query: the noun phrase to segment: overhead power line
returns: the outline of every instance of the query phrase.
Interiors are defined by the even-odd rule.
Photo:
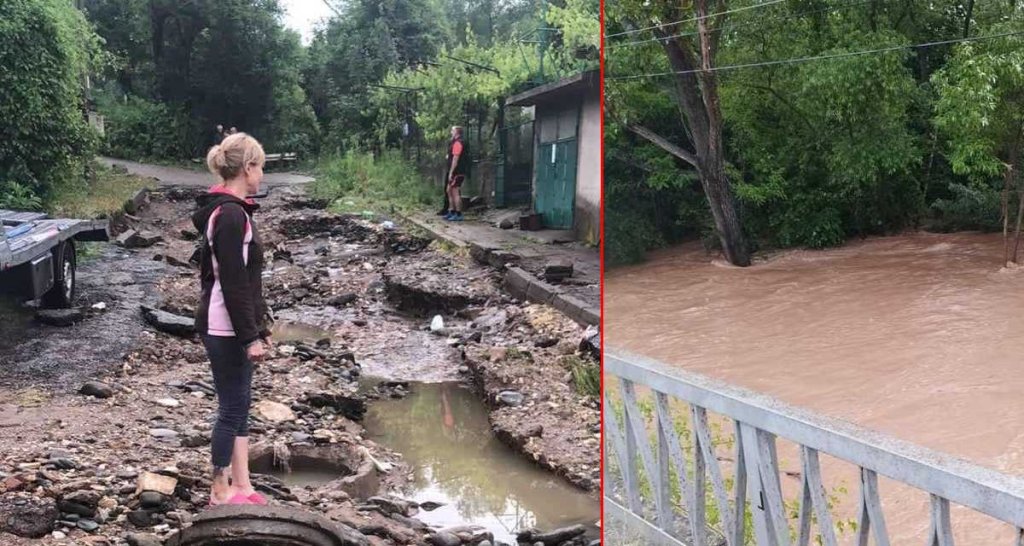
[[[806,11],[782,16],[767,22],[768,23],[774,23],[801,17],[856,7],[876,2],[878,0],[861,0],[861,1],[835,6]],[[606,49],[612,49],[620,47],[629,47],[654,42],[660,42],[660,40],[698,35],[699,31],[689,31],[663,37],[658,37],[627,42],[606,44]],[[711,30],[712,33],[722,32],[728,30],[766,23],[765,21],[757,20],[729,25]]]
[[[658,28],[662,28],[678,24],[694,22],[723,15],[745,11],[753,9],[766,7],[788,1],[786,0],[770,0],[763,3],[721,12],[713,13],[703,16],[681,20],[673,22],[658,24],[638,29],[629,30],[611,34],[606,34],[605,38],[634,34]]]
[[[1024,31],[1017,31],[997,34],[962,38],[908,45],[893,46],[875,49],[824,55],[804,57],[713,67],[707,70],[698,69],[620,76],[608,76],[605,80],[624,80],[673,75],[680,75],[704,72],[716,72],[748,68],[783,65],[859,56],[896,51],[906,49],[914,49],[931,47],[1014,36],[1024,35]]]

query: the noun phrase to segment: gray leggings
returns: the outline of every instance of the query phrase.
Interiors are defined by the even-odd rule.
[[[223,468],[230,465],[235,437],[248,437],[248,419],[251,402],[251,388],[253,365],[247,356],[244,347],[236,338],[202,335],[201,337],[211,363],[211,368],[218,400],[218,416],[212,433],[212,463],[215,468]]]

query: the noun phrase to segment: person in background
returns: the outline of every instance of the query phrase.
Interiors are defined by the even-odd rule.
[[[220,145],[223,141],[227,134],[225,133],[223,125],[218,124],[215,130],[214,141],[214,145]]]
[[[238,134],[238,130],[236,126],[235,128],[234,126],[230,128],[229,135],[231,135]]]
[[[195,325],[209,358],[218,402],[218,416],[212,433],[211,452],[213,471],[210,505],[233,504],[267,504],[267,500],[253,489],[249,472],[248,418],[252,397],[251,387],[254,363],[263,359],[271,344],[271,334],[266,321],[267,308],[262,291],[263,245],[251,215],[260,207],[246,196],[258,193],[266,155],[258,141],[245,133],[226,136],[221,144],[213,147],[207,155],[208,168],[219,178],[220,183],[198,198],[199,209],[192,217],[193,224],[203,237],[200,261],[201,298],[196,310]]]
[[[451,138],[448,149],[447,160],[447,177],[446,190],[449,212],[445,219],[451,221],[463,221],[461,197],[461,188],[464,183],[468,170],[469,158],[468,149],[463,140],[463,128],[458,126],[453,126],[451,130]]]

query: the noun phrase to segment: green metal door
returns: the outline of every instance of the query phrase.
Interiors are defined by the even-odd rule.
[[[577,144],[576,137],[540,144],[539,155],[536,159],[537,171],[535,210],[541,215],[544,227],[555,229],[572,229],[575,192],[576,188],[576,164]]]

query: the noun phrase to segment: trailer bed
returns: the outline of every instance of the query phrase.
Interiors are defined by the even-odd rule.
[[[61,242],[73,238],[84,241],[109,241],[109,222],[104,220],[48,219],[45,214],[30,212],[20,212],[0,209],[0,223],[5,235],[7,247],[5,252],[0,244],[0,271],[28,262],[47,252]]]

